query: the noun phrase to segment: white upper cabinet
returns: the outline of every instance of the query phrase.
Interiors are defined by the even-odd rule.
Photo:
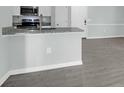
[[[85,21],[87,18],[87,7],[85,6],[72,6],[71,9],[71,26],[74,27],[78,27],[82,29],[86,28],[85,27]]]
[[[69,7],[65,6],[56,6],[55,9],[55,26],[58,27],[68,27],[69,25]]]
[[[20,15],[20,6],[14,6],[13,9],[13,15]]]
[[[39,15],[42,14],[44,16],[51,16],[51,6],[39,6]]]
[[[87,22],[87,7],[85,6],[72,6],[71,9],[71,27],[77,27],[85,31],[82,33],[82,35],[84,38],[87,37],[88,32],[87,31],[87,24],[86,26]]]

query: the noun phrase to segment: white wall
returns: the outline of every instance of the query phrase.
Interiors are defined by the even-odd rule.
[[[5,27],[13,25],[12,24],[12,19],[13,11],[13,7],[9,6],[0,6],[0,13],[1,11],[0,16],[0,36],[2,32],[2,27]]]
[[[96,37],[117,37],[124,36],[124,7],[122,6],[95,6],[97,7],[93,6],[92,7],[88,7],[88,35],[89,39],[91,36],[91,38]]]
[[[2,77],[8,72],[9,68],[8,55],[8,38],[0,37],[0,80],[1,78]]]
[[[5,38],[0,35],[0,78],[5,74],[7,73],[9,68],[8,55],[8,38]],[[2,27],[11,26],[12,22],[11,24],[12,21],[13,7],[8,6],[8,7],[5,6],[1,6],[0,9],[1,14],[0,15],[0,34],[2,34]]]

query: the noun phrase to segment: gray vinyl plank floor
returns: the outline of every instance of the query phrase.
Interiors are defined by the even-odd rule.
[[[109,39],[85,39],[82,40],[82,56],[84,64],[79,66],[66,67],[64,68],[56,69],[52,70],[35,72],[31,73],[16,75],[10,76],[6,82],[1,86],[4,87],[123,87],[124,85],[124,38],[113,38]]]

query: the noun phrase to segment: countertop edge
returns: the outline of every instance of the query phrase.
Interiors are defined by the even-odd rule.
[[[40,30],[35,30],[31,31],[33,30],[21,29],[16,29],[12,27],[3,27],[2,30],[2,36],[5,35],[15,35],[13,36],[18,35],[28,35],[26,34],[30,35],[29,34],[35,35],[33,34],[56,34],[69,33],[81,33],[85,31],[79,28],[73,27],[63,27],[50,30],[44,30],[38,31]]]

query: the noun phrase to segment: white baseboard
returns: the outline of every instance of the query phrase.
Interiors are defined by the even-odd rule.
[[[0,80],[0,86],[7,80],[10,75],[10,73],[8,71]]]
[[[0,80],[0,86],[7,80],[10,75],[14,75],[27,73],[41,71],[54,69],[66,67],[79,65],[83,65],[83,62],[81,61],[72,61],[74,62],[69,62],[58,64],[50,65],[46,65],[37,67],[25,68],[20,69],[12,70],[5,74]]]
[[[109,38],[115,38],[120,37],[124,37],[124,35],[117,35],[115,36],[106,36],[94,37],[87,37],[87,39],[96,39]]]
[[[10,74],[13,75],[20,74],[33,72],[40,71],[48,70],[60,68],[72,66],[78,65],[82,65],[82,61],[73,61],[75,62],[70,62],[58,64],[52,65],[48,65],[36,67],[27,68],[14,70],[10,71]]]

